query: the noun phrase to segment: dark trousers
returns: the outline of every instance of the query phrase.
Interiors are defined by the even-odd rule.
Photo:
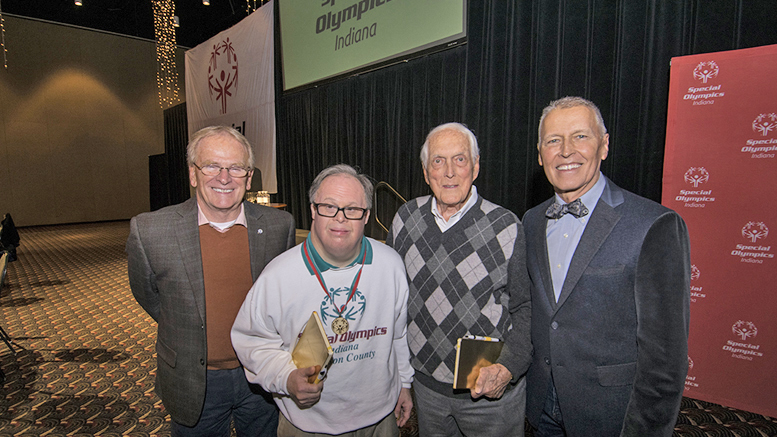
[[[268,437],[277,435],[278,417],[278,410],[270,395],[258,386],[247,382],[242,366],[231,370],[207,370],[206,395],[201,416],[197,424],[193,427],[187,427],[173,421],[171,428],[173,437],[191,437],[230,436],[230,423],[234,420],[237,437],[257,436]]]
[[[565,437],[566,433],[564,428],[562,416],[555,387],[551,379],[548,386],[548,390],[542,413],[537,428],[534,432],[534,437]]]

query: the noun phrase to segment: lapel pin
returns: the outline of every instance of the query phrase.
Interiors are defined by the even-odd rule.
[[[262,234],[263,233],[263,229],[258,229],[257,232],[258,234]]]

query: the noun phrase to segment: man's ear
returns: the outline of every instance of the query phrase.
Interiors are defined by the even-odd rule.
[[[249,191],[250,191],[253,174],[253,170],[250,170],[246,178],[246,190]]]
[[[603,137],[600,145],[600,149],[599,154],[602,161],[606,159],[608,155],[609,149],[609,135],[607,132]]]

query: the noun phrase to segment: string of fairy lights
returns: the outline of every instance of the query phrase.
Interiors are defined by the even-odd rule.
[[[152,0],[156,46],[157,74],[157,82],[160,107],[164,109],[180,102],[179,91],[178,73],[175,62],[176,39],[175,28],[178,18],[175,14],[175,8],[173,0]],[[5,39],[5,30],[2,12],[2,0],[0,0],[0,44],[3,54],[3,66],[7,71],[8,67],[7,49]],[[246,0],[246,13],[250,14],[263,5],[268,0]],[[81,0],[75,0],[76,6],[81,6]],[[210,5],[209,0],[203,0],[203,5]]]
[[[175,8],[172,0],[152,0],[156,46],[157,72],[157,82],[160,108],[165,109],[179,102],[179,95],[178,74],[175,62],[176,38],[174,27],[175,18]]]
[[[271,0],[246,0],[246,14],[250,14],[255,11],[260,7],[269,2]],[[206,0],[203,0],[204,4]]]
[[[3,56],[3,61],[4,67],[7,71],[8,67],[7,54],[7,50],[5,42],[5,34],[4,19],[2,15],[2,5],[0,0],[0,45],[2,46]]]

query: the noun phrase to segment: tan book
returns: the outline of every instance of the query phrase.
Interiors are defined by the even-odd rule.
[[[473,336],[466,336],[457,340],[455,367],[453,389],[467,389],[474,388],[479,374],[480,368],[494,364],[498,358],[501,352],[504,343],[498,339],[489,337]]]
[[[303,329],[292,352],[292,360],[297,368],[305,368],[315,366],[319,367],[319,374],[310,377],[310,382],[315,384],[323,380],[326,375],[327,368],[333,356],[333,350],[330,344],[321,320],[317,312],[313,311],[308,322]]]

